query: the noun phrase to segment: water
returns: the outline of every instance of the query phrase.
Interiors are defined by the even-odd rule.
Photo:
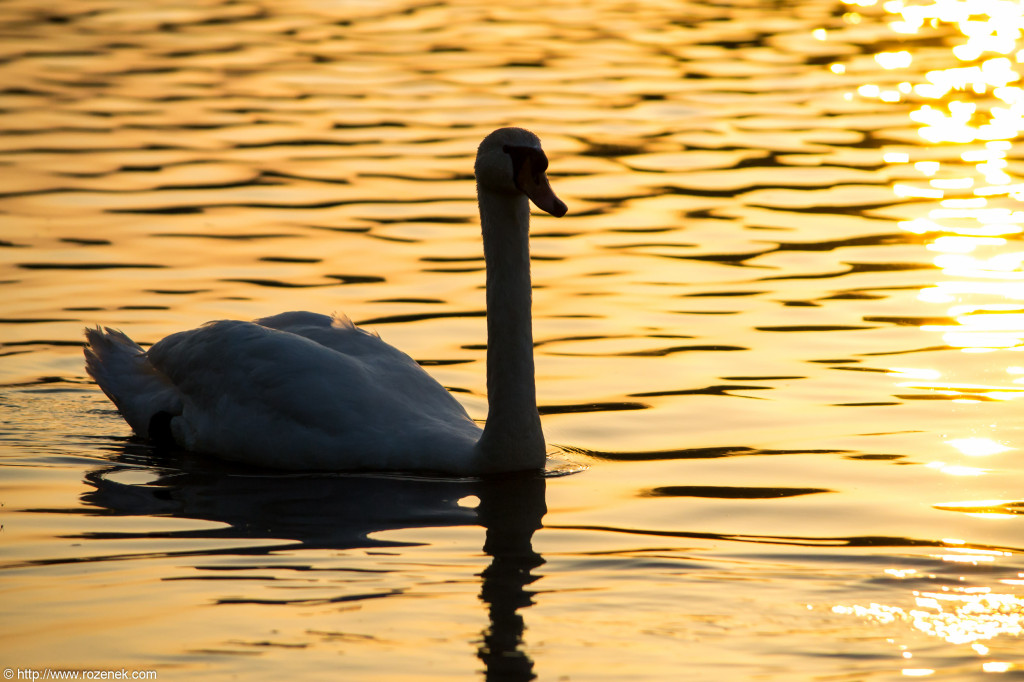
[[[1009,2],[863,6],[818,0],[797,3],[549,2],[540,7],[474,2],[139,2],[77,0],[56,5],[0,1],[0,448],[0,665],[15,672],[48,668],[156,670],[160,679],[637,680],[849,680],[1014,678],[1024,672],[1024,553],[1020,408],[1024,339],[1019,78],[1021,7]],[[485,415],[483,272],[471,173],[475,145],[491,129],[512,123],[536,130],[550,155],[552,184],[571,209],[564,219],[533,219],[537,387],[555,476],[491,482],[388,476],[279,476],[156,451],[138,441],[83,371],[81,327],[107,323],[146,343],[214,318],[255,318],[284,310],[343,311],[424,363],[479,419]]]

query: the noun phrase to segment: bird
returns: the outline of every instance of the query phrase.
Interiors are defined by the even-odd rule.
[[[402,471],[477,476],[544,469],[547,450],[536,401],[532,327],[529,240],[530,204],[555,217],[565,216],[568,207],[554,194],[547,177],[548,160],[535,133],[511,126],[490,132],[478,146],[474,167],[486,270],[486,380],[489,410],[482,429],[458,400],[409,356],[343,315],[293,311],[249,321],[220,320],[168,336],[145,350],[120,330],[101,326],[86,328],[85,368],[138,436],[194,452],[258,467],[296,471]]]

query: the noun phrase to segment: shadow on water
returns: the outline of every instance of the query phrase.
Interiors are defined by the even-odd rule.
[[[85,475],[91,490],[82,495],[82,501],[103,513],[121,516],[169,516],[227,524],[222,528],[159,533],[169,538],[202,538],[282,540],[288,548],[339,550],[407,546],[411,544],[374,537],[383,531],[480,525],[486,532],[483,549],[491,560],[481,574],[480,598],[488,610],[488,624],[481,634],[477,654],[485,666],[485,680],[534,680],[534,663],[523,650],[525,623],[520,610],[533,604],[534,593],[526,588],[539,577],[532,572],[545,561],[532,547],[532,539],[546,512],[544,476],[529,474],[489,479],[453,479],[390,475],[285,475],[236,469],[224,470],[217,462],[209,466],[154,470],[155,478],[139,483],[140,467],[120,464],[94,470]],[[253,547],[214,550],[212,554],[271,554],[284,547],[272,544]],[[154,538],[153,532],[116,534],[117,539]],[[123,462],[138,460],[127,447]]]

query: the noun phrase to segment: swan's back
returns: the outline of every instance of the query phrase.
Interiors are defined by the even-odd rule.
[[[457,401],[407,355],[342,318],[300,312],[286,313],[254,322],[224,320],[166,337],[145,353],[144,369],[165,379],[180,401],[180,409],[165,415],[175,442],[186,449],[269,467],[299,469],[421,469],[468,470],[480,430]],[[140,399],[117,396],[116,404]]]

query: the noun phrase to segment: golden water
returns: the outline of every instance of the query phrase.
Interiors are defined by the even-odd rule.
[[[1001,678],[1024,672],[1024,413],[1024,247],[1021,55],[1024,11],[1016,1],[695,2],[331,2],[308,0],[158,2],[2,0],[0,18],[0,668],[157,670],[160,679],[852,680]],[[417,358],[479,418],[485,416],[483,273],[471,169],[476,143],[493,128],[514,123],[537,131],[549,153],[552,184],[571,209],[566,218],[534,217],[536,378],[545,431],[564,477],[493,482],[384,477],[266,475],[185,456],[160,454],[137,440],[82,369],[81,327],[116,325],[144,344],[213,318],[254,318],[286,310],[342,311]]]

